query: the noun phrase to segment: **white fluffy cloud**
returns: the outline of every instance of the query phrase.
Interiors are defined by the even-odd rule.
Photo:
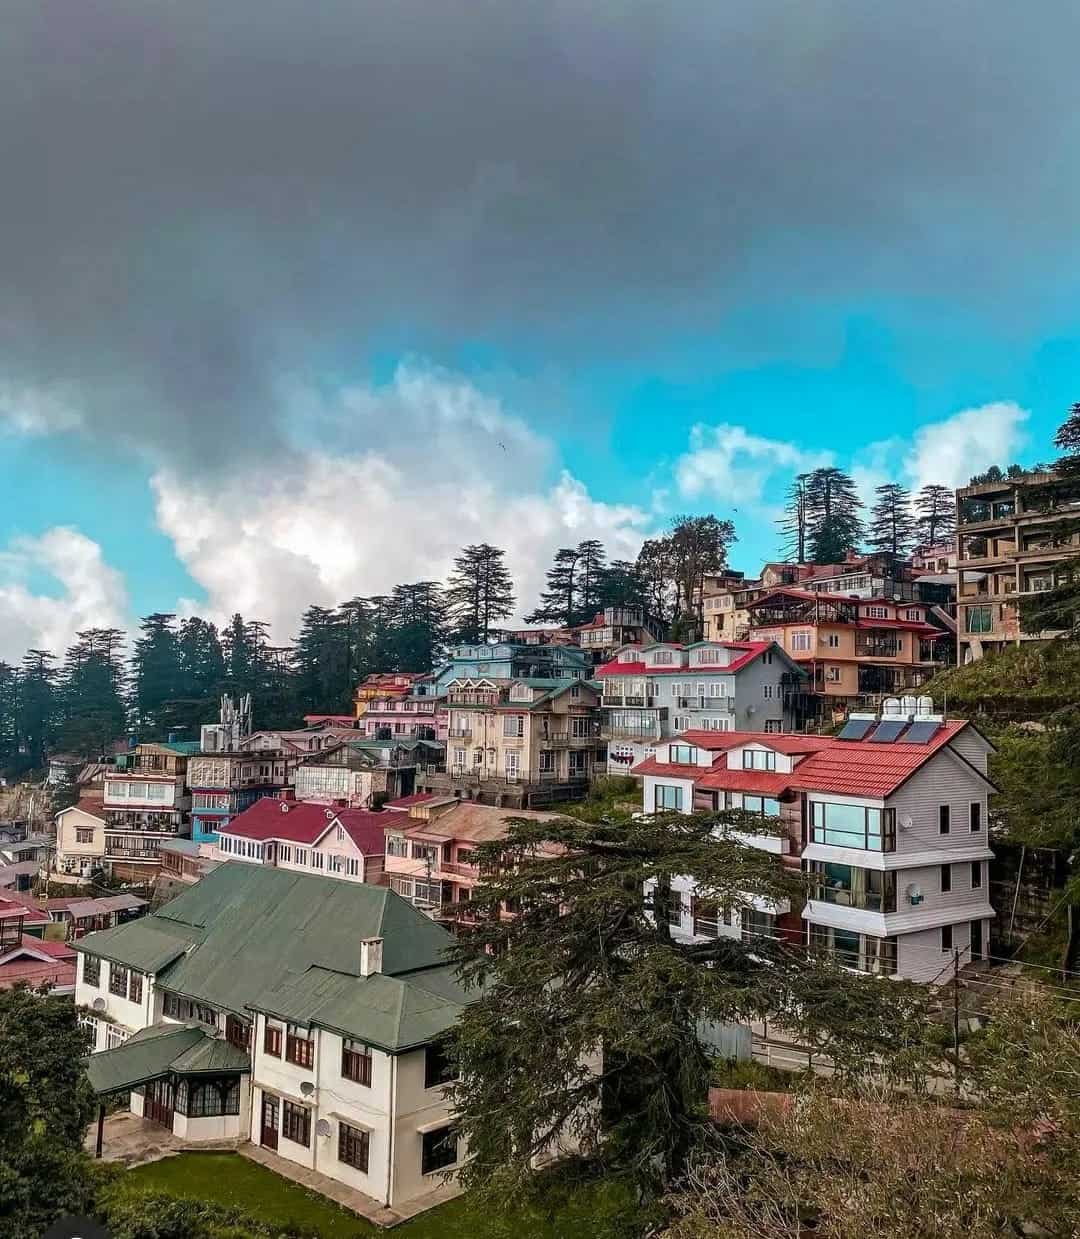
[[[1016,459],[1026,440],[1024,424],[1030,416],[1029,412],[1010,400],[965,409],[942,421],[922,426],[915,434],[903,464],[910,485],[916,490],[928,483],[938,482],[954,487],[965,485],[973,475],[995,464],[1005,467]]]
[[[400,582],[445,578],[455,554],[466,544],[486,540],[503,547],[518,588],[519,615],[532,608],[555,548],[594,536],[603,540],[611,557],[634,557],[649,526],[649,515],[637,507],[597,502],[580,481],[565,471],[551,482],[552,447],[495,401],[459,377],[415,364],[401,366],[390,386],[350,388],[331,401],[297,393],[293,397],[320,426],[319,447],[298,445],[291,459],[238,471],[232,480],[205,485],[162,468],[154,476],[158,521],[193,579],[206,590],[209,605],[185,600],[181,607],[222,619],[234,610],[271,622],[276,640],[292,635],[301,610],[309,603],[334,604],[354,595],[383,592]],[[355,446],[337,454],[326,445],[346,438]]]
[[[71,401],[58,391],[0,381],[0,428],[24,435],[41,435],[78,429],[82,423],[81,414]]]
[[[675,478],[680,495],[690,499],[707,499],[726,505],[754,505],[762,502],[767,485],[777,475],[789,475],[831,463],[832,453],[809,452],[793,444],[752,434],[741,426],[724,423],[713,427],[698,423],[691,430],[689,450],[678,459],[675,466]]]
[[[17,661],[28,647],[42,647],[61,653],[79,630],[95,626],[124,626],[128,619],[126,591],[122,575],[105,561],[100,545],[72,527],[56,526],[37,537],[15,538],[0,555],[0,658]],[[55,594],[37,591],[31,580],[36,574],[46,574],[59,588]]]

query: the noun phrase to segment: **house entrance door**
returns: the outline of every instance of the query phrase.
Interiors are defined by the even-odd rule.
[[[262,1096],[262,1108],[260,1144],[264,1147],[274,1150],[278,1148],[279,1108],[279,1099],[264,1092]]]
[[[143,1115],[146,1119],[160,1124],[171,1129],[173,1124],[174,1088],[171,1080],[163,1078],[150,1081],[145,1087]]]

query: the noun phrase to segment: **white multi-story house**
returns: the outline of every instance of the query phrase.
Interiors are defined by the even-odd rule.
[[[788,837],[748,837],[746,841],[776,852],[788,865],[800,862],[813,881],[812,896],[801,909],[750,902],[726,920],[714,907],[697,900],[690,879],[676,882],[684,901],[676,931],[697,938],[726,933],[776,933],[826,950],[854,969],[922,981],[938,980],[955,965],[986,957],[993,911],[988,896],[987,794],[994,789],[986,770],[991,746],[970,723],[896,711],[897,701],[881,719],[853,717],[839,737],[691,733],[661,745],[636,771],[644,780],[644,811],[739,809],[780,820],[788,827]]]
[[[190,795],[186,786],[187,763],[190,756],[200,750],[197,742],[141,742],[129,752],[120,755],[104,773],[103,806],[105,824],[103,864],[114,876],[128,881],[143,882],[152,881],[160,866],[159,848],[161,843],[190,835]]]
[[[452,1074],[442,1040],[470,1000],[446,955],[454,940],[445,930],[385,887],[338,882],[257,865],[222,865],[152,916],[80,940],[76,998],[97,1028],[97,1051],[89,1059],[89,1079],[101,1098],[131,1093],[131,1111],[165,1127],[184,1142],[250,1140],[271,1154],[344,1183],[391,1209],[410,1201],[410,1211],[446,1197],[443,1175],[464,1157],[444,1088]]]
[[[221,859],[270,866],[302,873],[313,873],[354,882],[380,883],[384,867],[384,828],[388,815],[323,803],[298,801],[288,791],[280,799],[264,797],[233,819],[219,831],[218,853]]]
[[[690,730],[788,732],[793,722],[791,700],[804,675],[795,662],[772,642],[737,642],[703,641],[687,646],[668,643],[623,647],[595,673],[602,686],[601,735],[608,740],[608,767],[613,772],[627,773],[661,741]]]

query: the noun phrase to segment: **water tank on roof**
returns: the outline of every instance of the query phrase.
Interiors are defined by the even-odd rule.
[[[910,717],[915,714],[917,707],[917,699],[913,696],[905,695],[901,700],[901,708],[904,715]]]
[[[902,708],[900,699],[895,697],[888,697],[883,700],[882,707],[883,716],[895,718],[902,714]]]
[[[928,695],[924,695],[917,698],[917,715],[931,715],[934,711],[934,707],[933,698]]]

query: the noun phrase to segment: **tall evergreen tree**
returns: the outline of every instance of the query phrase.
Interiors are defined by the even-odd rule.
[[[623,560],[613,560],[604,570],[601,576],[597,603],[598,609],[610,607],[640,607],[648,610],[644,588],[635,563]]]
[[[909,552],[915,539],[915,520],[911,507],[911,493],[899,483],[886,483],[875,488],[876,501],[871,511],[868,535],[869,546],[876,551],[898,558]]]
[[[349,682],[354,688],[375,669],[372,657],[373,629],[371,602],[363,597],[356,596],[341,604],[338,609],[345,627],[349,652]]]
[[[162,739],[175,724],[170,710],[180,694],[180,665],[178,635],[175,624],[176,616],[170,613],[154,613],[142,619],[131,662],[133,722],[140,739]]]
[[[682,627],[681,636],[700,636],[703,629],[703,585],[705,575],[723,570],[727,563],[727,550],[736,537],[732,522],[709,515],[700,517],[680,516],[673,521],[670,538],[673,553],[677,603],[677,621]]]
[[[806,498],[808,518],[807,548],[811,561],[817,564],[838,563],[843,561],[849,551],[858,549],[864,535],[860,511],[863,506],[851,477],[836,467],[824,467],[813,471],[806,482]]]
[[[635,567],[646,604],[653,617],[666,626],[670,624],[675,614],[676,600],[676,558],[671,538],[646,539],[639,553]]]
[[[809,528],[808,485],[811,474],[803,473],[796,476],[788,490],[785,503],[784,515],[778,523],[782,536],[781,554],[786,561],[798,563],[807,563]]]
[[[34,648],[27,651],[20,664],[17,731],[21,759],[20,764],[31,770],[43,770],[46,764],[48,749],[55,743],[60,711],[57,687],[59,675],[54,654],[46,650]]]
[[[546,575],[546,587],[541,594],[538,606],[526,618],[527,623],[542,623],[569,626],[576,622],[578,611],[578,573],[579,554],[576,548],[560,548],[555,554],[553,563]]]
[[[19,712],[19,675],[17,669],[8,663],[0,661],[0,775],[9,776],[17,773],[19,742],[18,728]]]
[[[299,633],[294,644],[293,665],[296,677],[296,689],[305,711],[320,713],[340,713],[349,709],[354,688],[350,678],[350,656],[347,621],[340,611],[312,605],[303,614]]]
[[[578,558],[577,571],[578,601],[574,623],[587,623],[593,619],[600,604],[603,580],[607,567],[605,547],[597,540],[590,539],[580,542],[576,549]]]
[[[464,643],[486,641],[497,621],[513,614],[515,602],[512,578],[505,564],[505,551],[486,543],[467,546],[456,559],[445,594],[448,611],[454,627],[454,638]]]
[[[391,598],[391,606],[394,618],[393,639],[396,650],[396,669],[411,672],[429,672],[444,652],[446,637],[446,611],[442,588],[432,580],[395,586]]]
[[[945,485],[932,483],[922,487],[915,500],[916,512],[916,534],[919,545],[929,546],[952,541],[955,534],[955,492]]]
[[[75,643],[67,649],[60,677],[59,692],[61,711],[59,742],[64,749],[85,756],[99,755],[124,734],[127,727],[127,712],[124,702],[124,675],[122,661],[123,634],[119,629],[85,629],[77,633]]]

